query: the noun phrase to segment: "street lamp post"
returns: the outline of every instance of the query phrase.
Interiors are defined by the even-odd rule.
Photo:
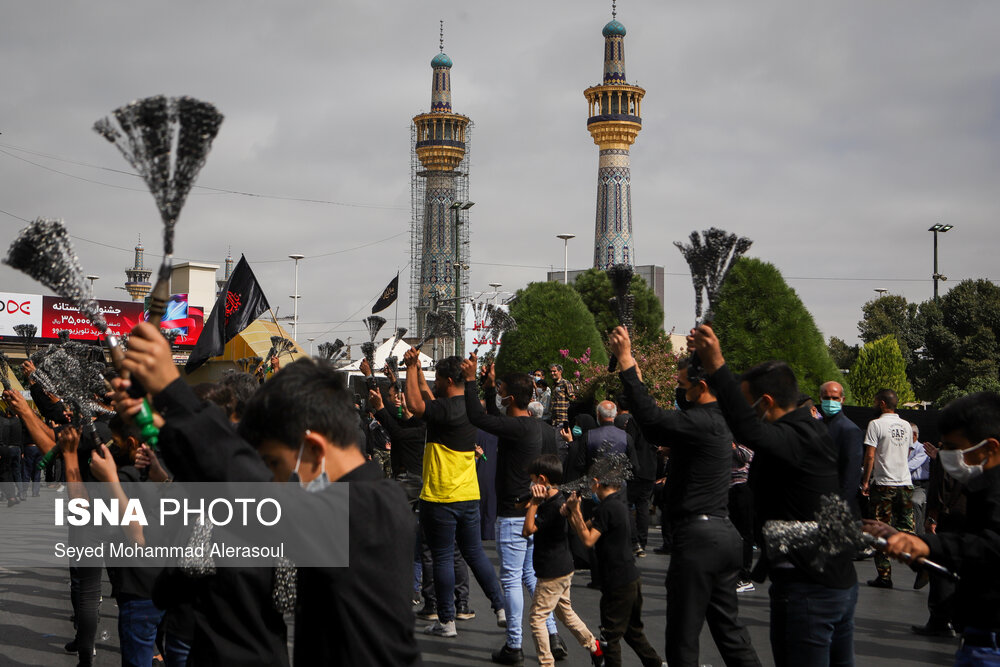
[[[498,298],[499,292],[499,288],[503,285],[497,282],[493,282],[488,285],[494,289],[493,296],[494,306]]]
[[[880,298],[885,295],[884,294],[888,292],[890,290],[887,288],[874,288],[874,291],[879,294],[879,298]]]
[[[934,224],[927,230],[934,233],[933,250],[933,295],[936,302],[939,298],[938,281],[947,281],[947,277],[940,274],[938,267],[938,233],[946,233],[955,226],[944,224]]]
[[[564,240],[564,284],[568,284],[568,240],[575,238],[575,234],[565,233],[563,234],[558,234],[557,238]]]
[[[299,260],[303,259],[305,255],[299,254],[290,254],[289,258],[293,259],[295,263],[294,274],[294,294],[292,295],[293,301],[293,340],[297,340],[298,308],[298,302],[300,298],[298,286],[298,264]]]
[[[86,275],[86,279],[90,281],[90,298],[94,298],[94,282],[100,277],[96,275]]]
[[[458,326],[458,330],[454,345],[454,352],[456,356],[464,356],[462,348],[462,341],[464,337],[461,286],[461,274],[463,267],[461,260],[459,237],[459,227],[461,223],[459,212],[463,210],[467,210],[473,206],[475,202],[454,201],[449,208],[454,212],[454,276],[455,320]]]
[[[306,338],[310,344],[309,353],[311,357],[313,354],[313,342],[317,338],[313,337]]]

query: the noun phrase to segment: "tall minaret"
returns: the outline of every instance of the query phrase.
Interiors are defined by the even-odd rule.
[[[132,297],[134,301],[142,301],[151,292],[151,285],[149,281],[152,271],[144,268],[144,248],[141,242],[141,235],[134,249],[135,250],[134,267],[125,270],[127,278],[125,285],[125,289]]]
[[[634,244],[631,237],[632,229],[629,150],[641,128],[641,101],[645,92],[643,88],[627,83],[625,71],[624,50],[625,27],[616,20],[616,7],[613,1],[612,21],[605,25],[602,32],[605,39],[604,74],[602,84],[588,88],[584,92],[589,104],[588,129],[600,149],[595,233],[594,268],[606,269],[613,264],[634,264]]]
[[[225,267],[224,278],[216,281],[217,285],[217,295],[225,288],[232,274],[234,263],[231,252],[231,248],[230,246],[225,262]]]
[[[422,215],[417,218],[423,221],[418,231],[420,247],[418,261],[414,261],[414,277],[420,276],[416,292],[417,302],[414,307],[417,335],[423,332],[425,315],[432,303],[432,295],[436,295],[450,311],[454,309],[456,296],[463,298],[461,280],[456,288],[455,263],[461,261],[462,253],[456,249],[456,235],[460,249],[467,236],[467,225],[460,225],[458,235],[455,226],[457,210],[451,208],[457,200],[456,181],[466,176],[457,170],[466,153],[467,131],[471,122],[468,116],[453,113],[450,82],[451,59],[443,52],[443,24],[442,20],[440,51],[432,60],[432,89],[430,112],[415,116],[412,120],[415,130],[415,152],[423,170],[416,173],[416,177],[425,179]]]

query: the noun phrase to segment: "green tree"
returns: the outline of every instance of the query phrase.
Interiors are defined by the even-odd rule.
[[[918,363],[919,357],[915,351],[923,347],[926,333],[925,319],[920,317],[918,304],[909,302],[901,295],[883,295],[864,304],[862,311],[862,318],[858,323],[859,336],[864,343],[872,342],[888,335],[895,335],[907,368],[907,375],[912,384],[919,386],[923,384],[926,368]]]
[[[557,282],[537,282],[519,290],[511,306],[510,313],[517,323],[517,329],[504,335],[496,361],[497,372],[501,374],[512,372],[529,372],[537,368],[547,368],[549,364],[558,363],[564,365],[564,373],[569,380],[582,365],[571,361],[573,357],[580,358],[590,348],[589,360],[607,365],[608,357],[591,313],[587,308],[574,288]],[[560,350],[568,350],[568,355],[561,354]]]
[[[842,370],[847,370],[851,368],[857,358],[859,351],[859,345],[850,346],[843,340],[838,337],[832,336],[829,340],[827,347],[831,357],[838,368]]]
[[[578,276],[573,285],[587,307],[594,316],[596,325],[603,339],[606,340],[611,331],[619,324],[617,314],[613,311],[609,302],[614,295],[610,278],[605,271],[592,268]],[[634,320],[632,334],[636,341],[654,340],[663,336],[663,309],[655,293],[641,277],[633,275],[628,292],[634,297]]]
[[[735,372],[744,371],[767,360],[778,359],[785,361],[792,367],[803,391],[817,395],[819,385],[830,380],[839,380],[842,376],[832,359],[823,338],[810,314],[794,290],[788,286],[775,266],[754,258],[742,258],[734,265],[716,299],[713,327],[720,339],[724,355]]]
[[[906,365],[895,335],[888,335],[864,345],[859,352],[858,357],[847,378],[853,397],[858,405],[871,405],[876,393],[883,388],[889,388],[897,393],[900,405],[915,400],[915,395],[906,375]]]
[[[993,378],[980,376],[972,379],[966,387],[960,388],[953,384],[946,386],[933,405],[940,410],[953,400],[969,394],[984,391],[990,391],[996,393],[1000,393],[1000,380]]]
[[[988,381],[1000,381],[1000,291],[1000,287],[988,280],[963,280],[941,297],[940,302],[930,300],[920,305],[920,317],[925,331],[925,362],[927,366],[926,389],[920,394],[929,400],[940,399],[949,385],[966,394],[975,386],[989,386]]]

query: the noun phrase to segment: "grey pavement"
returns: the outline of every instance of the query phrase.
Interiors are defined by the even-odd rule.
[[[73,667],[76,657],[63,653],[63,645],[73,638],[67,568],[6,569],[0,564],[0,667],[48,666]],[[874,564],[869,560],[856,563],[861,586],[856,615],[856,654],[859,667],[885,667],[951,664],[958,640],[927,639],[911,634],[908,627],[926,621],[927,589],[912,591],[913,574],[906,568],[896,566],[896,590],[869,589],[863,582],[874,576]],[[416,625],[426,667],[490,664],[490,652],[504,643],[504,631],[498,627],[485,597],[473,579],[470,602],[477,615],[474,620],[458,622],[459,636],[453,640],[420,635],[424,622]],[[665,617],[665,591],[663,583],[669,558],[651,554],[638,561],[643,578],[644,618],[648,639],[662,652]],[[768,601],[765,583],[753,592],[740,594],[740,610],[763,664],[772,664],[768,640]],[[108,666],[121,664],[117,647],[116,608],[105,580],[97,649],[97,665]],[[575,610],[595,633],[599,624],[599,592],[586,588],[589,572],[577,572],[572,592]],[[0,540],[4,523],[15,519],[9,513],[17,513],[20,522],[35,514],[41,519],[41,504],[30,500],[14,508],[0,507]],[[701,634],[701,663],[718,667],[724,665],[706,627]],[[589,664],[585,651],[573,642],[571,634],[561,631],[570,649],[569,659],[561,664],[573,666]],[[524,647],[527,664],[535,664],[530,632],[525,633]],[[625,666],[639,666],[639,661],[626,645],[623,650]],[[493,543],[486,543],[487,552],[497,565]],[[657,534],[649,549],[659,543]],[[101,632],[107,632],[107,639],[100,639]]]

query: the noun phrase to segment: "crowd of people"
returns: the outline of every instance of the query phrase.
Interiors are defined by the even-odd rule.
[[[68,495],[84,498],[81,481],[98,480],[124,499],[121,482],[155,484],[170,481],[291,482],[314,524],[292,527],[323,542],[327,518],[338,511],[331,485],[349,481],[349,561],[346,567],[222,567],[195,577],[185,568],[109,568],[123,665],[146,667],[161,659],[166,665],[420,665],[417,634],[459,638],[459,622],[476,617],[468,599],[472,577],[487,599],[504,639],[490,657],[496,664],[523,665],[528,634],[540,664],[622,665],[623,641],[645,667],[700,665],[699,637],[705,624],[728,667],[762,664],[739,612],[740,594],[769,579],[771,656],[779,667],[854,665],[854,613],[859,593],[854,561],[872,550],[826,543],[822,562],[811,553],[768,549],[761,530],[768,521],[811,522],[830,499],[842,501],[869,535],[884,540],[875,552],[874,588],[894,586],[890,557],[913,565],[927,557],[962,575],[957,583],[918,567],[914,588],[930,584],[929,620],[912,631],[935,636],[963,635],[956,665],[1000,665],[1000,481],[1000,396],[983,392],[955,400],[940,415],[940,444],[920,443],[918,428],[899,417],[895,392],[886,388],[874,399],[879,415],[863,431],[844,415],[844,388],[833,380],[818,388],[819,405],[802,393],[791,367],[777,360],[735,374],[709,325],[691,331],[688,356],[680,361],[675,405],[659,405],[646,389],[626,329],[618,327],[608,341],[618,365],[622,394],[582,412],[560,365],[497,376],[492,364],[451,356],[437,361],[429,384],[414,348],[404,355],[405,378],[387,366],[379,379],[365,361],[365,397],[325,362],[304,359],[275,368],[267,380],[233,372],[217,383],[188,386],[173,363],[170,346],[154,327],[143,322],[130,336],[124,367],[133,380],[115,378],[104,401],[116,416],[82,425],[65,403],[33,382],[30,360],[23,368],[35,406],[17,392],[3,392],[5,412],[0,421],[0,487],[10,506],[39,492],[38,458],[57,447]],[[638,559],[645,558],[653,508],[661,510],[662,553],[667,554],[665,634],[658,641],[647,636]],[[76,635],[65,647],[84,665],[93,664],[103,567],[70,567],[70,585]],[[600,626],[590,629],[575,611],[571,593],[577,570],[590,570],[589,586],[600,590]],[[154,410],[160,436],[155,452],[132,422],[144,402],[128,393],[133,381],[142,385]],[[483,437],[495,438],[494,510],[487,511],[476,466],[484,463]],[[94,428],[103,444],[84,453],[80,431]],[[495,570],[483,540],[492,531],[499,568]],[[289,657],[287,613],[294,613],[293,655]],[[123,525],[125,538],[140,544],[142,531]],[[559,624],[569,633],[580,648],[567,646]]]

